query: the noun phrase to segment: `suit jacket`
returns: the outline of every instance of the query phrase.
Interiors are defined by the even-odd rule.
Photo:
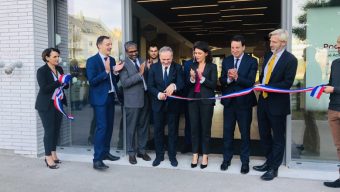
[[[229,84],[227,83],[228,77],[228,70],[234,68],[234,56],[229,56],[224,59],[222,63],[222,69],[221,73],[220,82],[222,86],[222,95],[233,93],[251,87],[255,84],[255,80],[258,67],[258,64],[256,59],[252,57],[247,54],[244,54],[238,68],[238,80],[234,81]],[[241,108],[251,108],[257,104],[256,97],[253,91],[249,94],[239,97],[228,99],[222,99],[221,102],[225,107],[231,107],[231,101],[235,102],[236,105]]]
[[[60,87],[61,85],[58,80],[56,81],[55,82],[51,69],[47,66],[49,65],[45,64],[37,70],[37,80],[40,88],[36,99],[35,108],[39,111],[46,111],[51,107],[53,107],[52,98],[52,96],[56,88]],[[62,67],[58,66],[56,66],[56,70],[57,70],[59,74],[64,74]],[[64,96],[61,102],[65,105],[67,105],[67,103],[66,96]],[[64,87],[64,89],[68,89],[68,85]]]
[[[290,89],[294,81],[296,73],[297,67],[297,60],[295,56],[285,50],[277,62],[272,72],[271,76],[267,85],[272,87],[284,89]],[[272,93],[268,93],[266,100],[269,104],[269,112],[273,115],[286,115],[290,114],[290,94]],[[264,75],[264,70],[269,60],[272,55],[272,51],[266,55],[264,61],[260,78],[260,82],[262,82]],[[261,105],[264,100],[261,93],[259,100],[259,105]]]
[[[166,88],[166,87],[172,83],[176,84],[176,93],[181,91],[183,89],[184,85],[183,78],[182,66],[173,62],[170,67],[169,71],[168,76],[169,77],[167,85],[164,85],[163,76],[162,65],[159,61],[158,63],[151,65],[148,76],[148,91],[152,98],[152,110],[155,112],[165,111],[172,112],[176,113],[179,112],[179,107],[180,102],[179,101],[175,99],[171,99],[167,98],[165,101],[161,100],[158,99],[158,94],[159,92],[163,92]]]
[[[190,67],[193,63],[194,62],[193,59],[191,59],[186,61],[185,61],[183,65],[184,77],[185,78],[182,78],[186,80],[189,76],[190,79]],[[185,84],[183,92],[183,96],[187,97],[186,96],[188,95],[189,87],[190,84],[186,81],[185,82]]]
[[[126,58],[125,61],[124,67],[120,73],[120,81],[123,88],[124,102],[124,106],[130,108],[142,108],[144,105],[144,87],[143,80],[136,68],[134,63],[128,58]],[[138,59],[140,64],[144,63],[143,62],[139,57]]]
[[[188,89],[188,97],[192,98],[196,97],[203,98],[214,97],[215,95],[215,91],[217,84],[217,68],[216,64],[211,63],[207,63],[205,67],[202,75],[205,77],[205,81],[201,84],[200,94],[195,94],[194,91],[195,83],[190,82],[190,75],[188,76],[186,80],[189,86]],[[200,100],[201,105],[202,104],[206,104],[213,105],[215,104],[215,100]],[[190,69],[192,69],[196,71],[198,67],[198,62],[193,62],[195,63],[191,64]],[[193,101],[188,101],[191,102]]]
[[[99,54],[98,52],[97,54],[87,59],[86,66],[87,78],[89,82],[90,86],[89,92],[90,104],[95,106],[104,105],[107,99],[109,90],[110,90],[110,79],[109,74],[106,73],[104,64]],[[111,70],[110,71],[112,78],[112,82],[114,86],[116,92],[118,91],[117,82],[119,80],[119,76],[114,75],[112,71],[113,67],[116,65],[115,60],[114,58],[110,57],[110,66]]]

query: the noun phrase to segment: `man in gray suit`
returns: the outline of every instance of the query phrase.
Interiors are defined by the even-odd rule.
[[[146,161],[150,161],[151,159],[145,151],[148,135],[147,129],[149,120],[149,101],[147,95],[147,87],[146,82],[144,78],[145,68],[145,63],[142,59],[138,57],[138,51],[137,44],[131,41],[127,41],[124,45],[127,56],[125,60],[125,65],[123,69],[120,73],[120,78],[121,84],[123,88],[124,100],[124,106],[126,113],[126,134],[127,152],[129,156],[129,161],[132,165],[137,163],[136,156],[137,151],[137,157],[139,157]]]

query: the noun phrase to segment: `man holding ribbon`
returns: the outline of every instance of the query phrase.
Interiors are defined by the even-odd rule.
[[[159,56],[160,62],[152,65],[151,66],[148,76],[148,89],[149,93],[152,97],[152,107],[154,123],[154,137],[156,153],[156,157],[152,164],[154,166],[158,166],[164,159],[164,130],[166,123],[168,126],[168,154],[170,162],[174,168],[179,164],[176,158],[176,148],[178,132],[180,105],[180,101],[167,97],[182,90],[184,85],[182,67],[178,64],[173,62],[173,52],[170,47],[164,46],[159,51]]]
[[[115,59],[109,56],[112,48],[112,42],[109,36],[99,36],[96,43],[99,52],[87,60],[86,67],[87,77],[90,85],[89,96],[91,105],[93,106],[96,119],[96,129],[94,139],[94,151],[93,168],[100,170],[106,169],[109,167],[103,163],[103,160],[108,160],[115,161],[120,158],[110,154],[110,144],[112,135],[114,120],[114,114],[115,108],[114,104],[115,98],[115,92],[118,91],[117,85],[118,77],[118,72],[123,68],[124,64],[118,63],[116,66]]]
[[[333,138],[333,140],[337,150],[338,159],[340,160],[340,59],[337,59],[332,62],[331,68],[331,72],[329,82],[327,86],[325,86],[324,92],[330,94],[330,101],[328,111],[328,120],[331,131]],[[324,182],[324,185],[328,187],[336,188],[340,188],[340,176],[338,179],[332,182]],[[337,48],[339,55],[340,53],[340,35],[337,39]],[[340,174],[340,167],[339,169],[339,176]]]
[[[138,55],[138,51],[137,44],[131,41],[129,41],[124,44],[126,54],[125,65],[123,69],[120,74],[121,84],[123,88],[124,100],[124,106],[126,113],[126,136],[127,152],[129,156],[129,160],[130,164],[137,164],[136,155],[146,161],[150,161],[151,159],[145,150],[147,142],[148,136],[149,114],[149,99],[147,94],[147,90],[148,90],[145,78],[146,67],[145,63]]]
[[[290,95],[286,94],[270,92],[261,92],[258,102],[258,107],[257,111],[259,132],[262,146],[265,153],[266,161],[263,165],[253,167],[255,171],[265,172],[260,178],[267,181],[274,179],[278,174],[278,169],[283,160],[285,145],[286,123],[286,118],[289,113],[290,115]],[[293,83],[296,74],[297,66],[297,58],[286,50],[287,42],[289,37],[287,31],[283,29],[278,29],[269,33],[271,52],[265,56],[261,74],[260,75],[260,83],[273,88],[286,89],[290,89]]]

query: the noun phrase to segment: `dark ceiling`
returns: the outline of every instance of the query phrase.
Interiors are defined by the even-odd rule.
[[[281,0],[134,0],[140,5],[150,12],[183,36],[192,42],[203,40],[209,42],[210,46],[225,47],[231,36],[237,34],[243,34],[246,38],[247,46],[255,46],[259,40],[266,39],[269,32],[276,28],[280,28],[281,16]],[[187,6],[193,6],[190,8]]]

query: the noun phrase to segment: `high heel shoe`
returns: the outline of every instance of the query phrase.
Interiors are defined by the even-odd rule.
[[[62,163],[62,161],[58,159],[53,161],[55,162],[53,163],[60,164]]]
[[[49,165],[45,157],[45,162],[47,167],[51,169],[58,169],[59,168],[56,164],[52,165]]]
[[[197,155],[197,160],[196,164],[191,163],[191,168],[193,168],[197,167],[199,158],[199,155]]]
[[[208,156],[207,158],[207,164],[203,165],[205,164],[201,164],[200,167],[202,169],[206,168],[208,165]]]

